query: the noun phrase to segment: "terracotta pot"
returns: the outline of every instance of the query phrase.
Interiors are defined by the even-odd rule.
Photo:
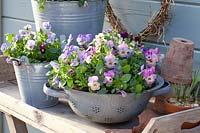
[[[167,114],[168,113],[169,114],[178,112],[190,109],[192,109],[192,107],[189,107],[179,106],[169,103],[168,100],[170,98],[165,98],[164,102],[164,106]],[[195,127],[199,125],[200,125],[200,121],[196,123],[185,122],[182,124],[181,129],[190,129]]]

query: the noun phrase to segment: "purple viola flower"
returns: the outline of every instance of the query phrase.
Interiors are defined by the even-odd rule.
[[[32,26],[29,24],[28,24],[24,26],[24,29],[28,31],[32,29]]]
[[[90,34],[79,34],[77,38],[77,41],[80,46],[85,45],[86,45],[91,42],[92,38],[92,35]]]
[[[155,74],[155,67],[151,67],[151,68],[144,69],[142,72],[142,76],[145,78],[146,78],[151,75],[154,74]]]
[[[67,51],[65,51],[65,52],[61,54],[59,58],[61,58],[62,62],[65,63],[66,63],[68,58],[71,54],[71,52]]]
[[[10,46],[10,44],[4,43],[1,45],[1,51],[4,53],[6,49],[8,49]]]
[[[58,72],[60,67],[60,66],[57,62],[51,61],[50,64],[55,71],[56,72]]]
[[[110,40],[106,42],[106,45],[111,48],[115,47],[114,46],[114,44],[112,40]]]
[[[107,72],[104,72],[104,83],[106,83],[111,84],[113,81],[113,79],[115,75],[115,71],[113,70],[111,70]]]
[[[147,60],[146,59],[146,64],[148,68],[156,66],[157,60],[158,59],[152,58]]]
[[[96,50],[96,48],[94,47],[90,47],[89,51],[87,53],[88,56],[93,56],[95,54]]]
[[[118,62],[117,63],[116,57],[112,54],[110,54],[106,56],[104,60],[105,60],[106,64],[107,67],[111,69],[115,67]]]
[[[46,45],[44,44],[40,45],[39,47],[42,54],[45,53],[46,49]]]
[[[52,85],[58,85],[59,83],[59,79],[57,75],[56,77],[54,77],[52,81]]]
[[[105,30],[105,32],[110,33],[112,33],[112,29],[109,29]]]
[[[51,26],[50,22],[43,22],[42,27],[43,25],[43,28],[47,30],[51,30],[52,26]]]
[[[142,39],[138,36],[136,36],[134,41],[138,44],[140,44],[141,40]]]
[[[47,43],[52,44],[53,44],[56,36],[56,34],[52,32],[49,32],[48,35],[48,39],[46,41]]]
[[[27,49],[31,51],[33,50],[36,44],[37,43],[33,40],[28,40],[27,43]]]
[[[160,56],[160,52],[158,48],[154,49],[150,49],[145,52],[145,56],[147,60],[154,60],[155,62],[159,62],[160,58],[159,60]]]
[[[11,62],[10,57],[7,57],[6,60],[7,64],[12,64],[12,60]]]
[[[123,90],[117,89],[117,92],[120,93],[121,93],[122,97],[125,97],[123,98],[127,97],[127,93]]]
[[[87,53],[84,49],[78,56],[80,61],[80,64],[82,64],[86,61],[87,57]]]
[[[125,58],[123,57],[127,57],[130,51],[129,52],[128,45],[125,43],[123,43],[119,45],[118,48],[119,53],[120,57]]]
[[[16,42],[21,39],[21,36],[19,34],[15,36],[12,40],[14,42]]]
[[[96,76],[91,76],[93,77],[89,77],[88,80],[88,86],[94,91],[100,90],[100,83],[98,82],[99,78]]]
[[[19,30],[19,35],[22,37],[26,37],[27,36],[27,32],[24,30]]]
[[[129,37],[129,34],[126,32],[125,32],[121,34],[121,37],[124,39]]]
[[[79,63],[77,59],[75,59],[71,62],[71,66],[75,67],[79,65]]]

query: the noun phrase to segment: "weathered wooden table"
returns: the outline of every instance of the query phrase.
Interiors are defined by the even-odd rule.
[[[93,133],[101,133],[105,132],[110,133],[133,133],[133,127],[138,124],[138,120],[133,120],[129,122],[122,124],[109,125],[93,123],[85,120],[81,118],[74,114],[70,108],[68,107],[67,102],[61,99],[61,102],[57,106],[45,109],[40,110],[30,106],[24,103],[20,100],[18,89],[15,81],[5,82],[1,81],[0,84],[0,111],[4,113],[6,117],[9,127],[10,133],[27,133],[26,123],[34,127],[39,129],[44,132],[51,133],[75,133],[73,132],[82,133],[88,132]],[[146,127],[143,131],[143,133],[169,133],[173,132],[200,133],[200,127],[199,127],[185,131],[181,131],[181,126],[184,121],[195,122],[200,121],[200,108],[169,115],[158,117],[153,118]]]

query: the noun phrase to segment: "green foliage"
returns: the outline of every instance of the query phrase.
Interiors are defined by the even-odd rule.
[[[191,85],[187,86],[188,85],[176,85],[174,86],[176,101],[178,103],[182,103],[183,105],[187,105],[189,103],[198,103],[198,94],[200,90],[200,81],[198,75],[199,71],[195,71],[193,77]]]
[[[47,0],[38,0],[39,5],[40,3],[39,10],[42,12],[43,11],[45,7],[45,2],[46,4]],[[87,0],[72,0],[75,1],[79,1],[79,5],[80,7],[84,6],[84,5]],[[61,2],[64,1],[73,1],[71,0],[57,0]]]
[[[32,31],[30,30],[32,29],[22,29],[19,31],[24,33],[15,34],[11,34],[7,33],[6,36],[6,40],[9,44],[9,47],[4,51],[4,55],[8,56],[11,60],[15,60],[20,61],[22,56],[26,56],[28,59],[30,63],[34,63],[49,62],[53,60],[57,60],[59,56],[61,53],[60,43],[58,39],[54,37],[52,43],[47,43],[47,41],[51,32],[48,33],[41,30],[40,31],[36,33]],[[33,44],[28,44],[30,40],[31,42],[32,40]]]

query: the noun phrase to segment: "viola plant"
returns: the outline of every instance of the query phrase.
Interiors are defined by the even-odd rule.
[[[73,38],[70,34],[67,44],[66,44],[62,54],[60,56],[58,62],[53,61],[49,64],[53,67],[48,73],[50,86],[54,88],[61,88],[74,89],[93,93],[106,94],[116,94],[121,93],[125,97],[129,93],[134,93],[141,94],[145,90],[151,88],[155,83],[157,77],[157,73],[156,68],[159,61],[160,53],[158,49],[146,49],[138,45],[133,41],[129,38],[125,38],[120,35],[115,31],[109,30],[95,36],[94,40],[90,40],[93,38],[90,34],[84,35],[78,35],[77,41],[79,46],[71,45]]]
[[[8,56],[7,62],[9,62],[13,60],[20,62],[27,58],[29,63],[36,63],[49,62],[53,60],[57,60],[61,52],[60,43],[58,39],[56,38],[56,34],[52,32],[51,31],[51,24],[48,22],[44,22],[43,25],[43,31],[42,29],[38,32],[37,33],[32,31],[31,29],[31,25],[27,25],[22,29],[20,29],[18,34],[6,34],[6,38],[7,42],[2,44],[1,49],[4,55]]]
[[[88,6],[87,0],[59,0],[60,2],[65,1],[79,1],[79,6],[84,6],[84,7]],[[42,11],[43,11],[45,7],[45,3],[49,0],[38,0],[38,1],[40,5],[39,10]]]

